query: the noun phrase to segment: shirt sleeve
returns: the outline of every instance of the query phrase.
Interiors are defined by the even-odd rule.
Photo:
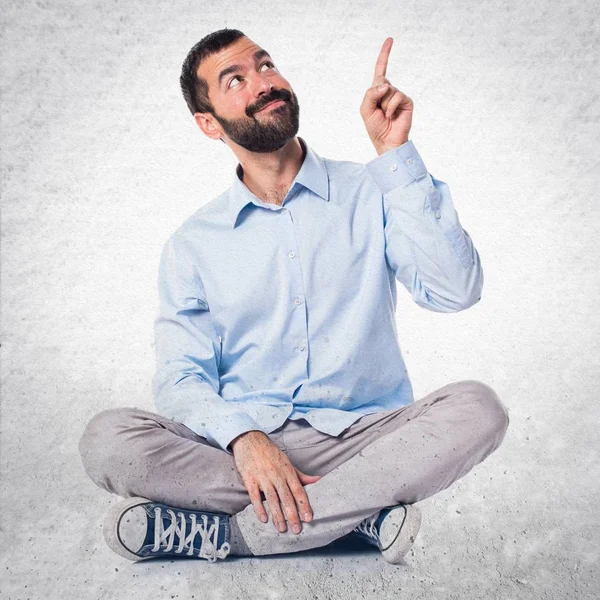
[[[479,255],[469,234],[462,228],[452,200],[449,186],[429,173],[413,142],[409,141],[380,155],[366,165],[383,197],[386,260],[393,271],[396,279],[404,285],[419,306],[435,312],[457,312],[465,309],[480,301],[483,285],[483,272]]]
[[[219,394],[220,384],[219,380],[220,340],[213,325],[203,285],[193,258],[182,243],[176,243],[172,236],[164,246],[160,261],[158,281],[159,307],[154,326],[155,338],[156,370],[152,385],[155,403],[158,413],[184,424],[190,429],[230,454],[229,443],[237,436],[248,431],[261,429],[249,415],[237,409],[233,409]]]

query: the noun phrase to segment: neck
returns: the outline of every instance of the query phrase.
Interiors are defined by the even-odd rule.
[[[294,137],[278,150],[271,153],[256,153],[250,152],[238,146],[234,151],[243,170],[242,180],[251,192],[261,200],[281,205],[292,183],[300,169],[305,157],[305,153],[298,138]]]

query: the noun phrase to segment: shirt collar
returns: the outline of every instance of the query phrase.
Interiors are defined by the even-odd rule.
[[[306,143],[303,138],[298,137],[299,142],[306,151],[306,156],[290,188],[292,190],[296,183],[303,185],[325,200],[329,202],[329,180],[324,160],[315,153]],[[238,163],[236,167],[230,191],[228,212],[232,227],[235,228],[238,216],[242,209],[250,202],[257,199],[240,178],[243,172],[242,166]]]

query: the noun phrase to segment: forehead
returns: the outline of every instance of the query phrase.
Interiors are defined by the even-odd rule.
[[[255,55],[257,52],[266,53],[262,48],[246,37],[241,37],[232,44],[216,53],[205,58],[197,69],[197,74],[208,82],[209,90],[217,90],[219,87],[219,75],[225,70],[237,65],[243,68],[253,66],[255,61]]]

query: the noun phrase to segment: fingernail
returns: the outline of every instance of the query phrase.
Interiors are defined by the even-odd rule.
[[[304,521],[308,521],[312,518],[311,517],[310,513],[304,513],[303,517]]]
[[[378,86],[378,90],[383,91],[387,86],[387,84],[382,84]]]
[[[300,533],[301,530],[300,525],[293,525],[292,530],[293,528],[293,532],[297,534]]]

